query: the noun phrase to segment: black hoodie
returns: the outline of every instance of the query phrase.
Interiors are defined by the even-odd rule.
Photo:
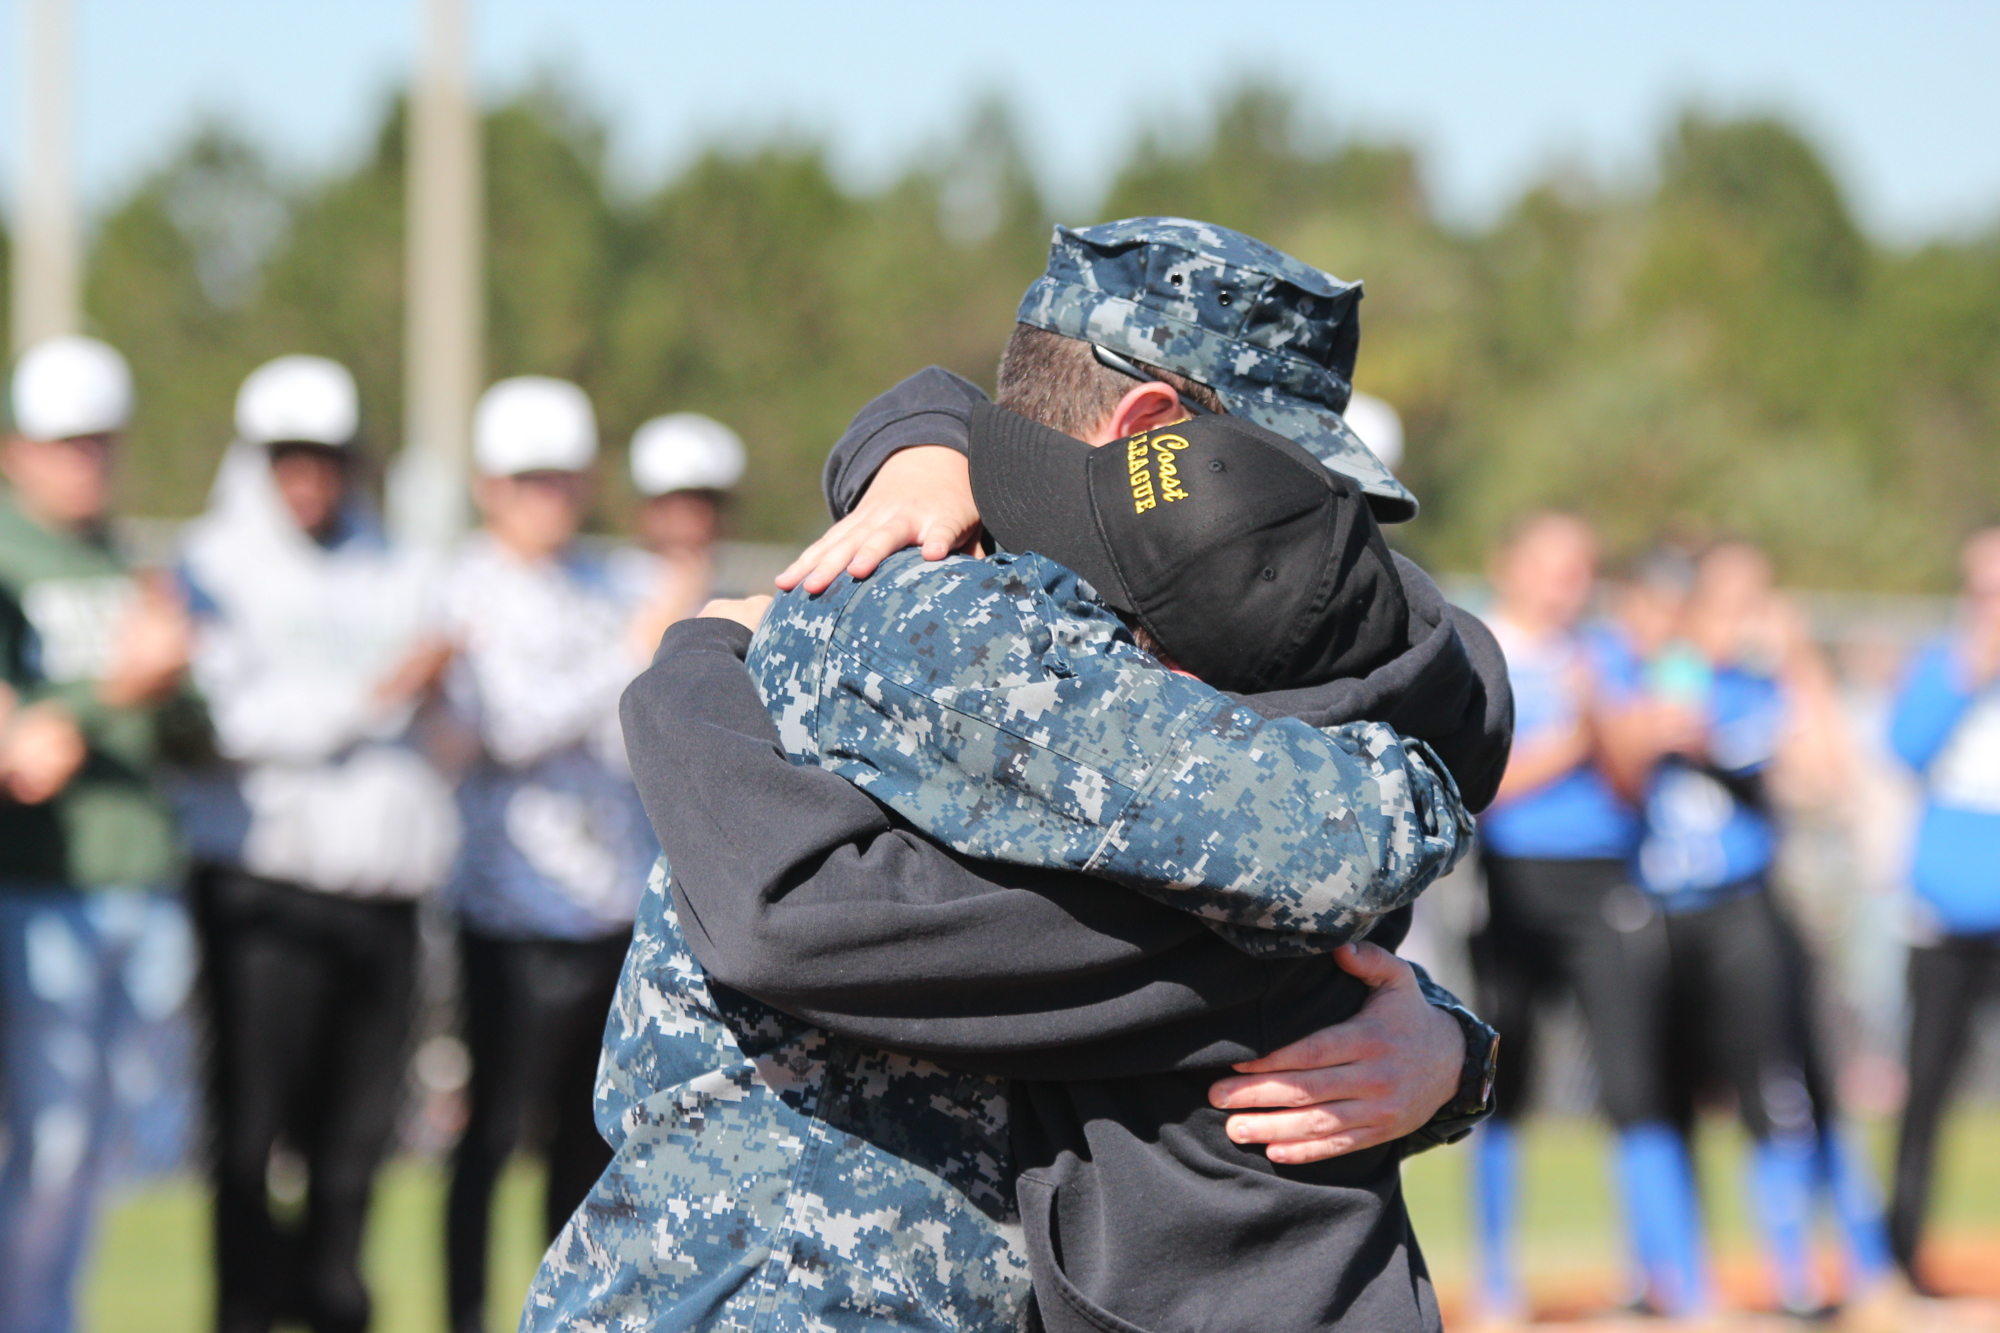
[[[1396,1144],[1304,1167],[1276,1167],[1258,1150],[1229,1143],[1206,1089],[1226,1068],[1354,1015],[1368,991],[1325,956],[1275,961],[1244,956],[1191,917],[1089,876],[972,861],[928,841],[842,778],[791,764],[740,660],[749,635],[726,621],[693,621],[669,631],[654,666],[628,690],[622,711],[635,774],[673,869],[673,893],[691,947],[715,981],[842,1035],[1017,1082],[1010,1114],[1023,1214],[1043,1321],[1050,1329],[1225,1327],[1247,1310],[1255,1328],[1435,1328],[1435,1308],[1401,1200]],[[1317,725],[1396,715],[1438,751],[1478,805],[1490,799],[1511,731],[1511,705],[1497,648],[1479,623],[1447,604],[1419,569],[1400,564],[1411,606],[1411,649],[1366,678],[1245,700],[1268,715],[1302,715]],[[1392,948],[1408,918],[1398,913],[1377,929]]]

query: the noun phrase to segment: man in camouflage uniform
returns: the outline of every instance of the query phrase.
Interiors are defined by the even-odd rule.
[[[1006,1130],[1005,1084],[846,1041],[711,983],[686,946],[661,868],[649,889],[607,1036],[598,1114],[618,1157],[549,1253],[528,1304],[524,1328],[1016,1328],[1027,1296]],[[1182,904],[1234,924],[1338,933],[1411,895],[1457,853],[1468,828],[1448,781],[1386,728],[1367,723],[1338,735],[1270,725],[1198,684],[1106,649],[1112,618],[1080,597],[1023,586],[1014,601],[1033,604],[1025,640],[992,623],[1001,602],[949,604],[966,583],[905,558],[883,574],[903,596],[871,599],[883,613],[854,632],[885,651],[907,615],[960,634],[985,634],[1040,674],[976,700],[908,654],[887,672],[862,663],[845,678],[855,697],[897,695],[874,713],[914,728],[954,726],[962,757],[1024,779],[1020,802],[979,811],[977,849],[1154,885],[1178,878]],[[1346,431],[1338,416],[1352,362],[1354,289],[1220,228],[1154,222],[1059,236],[1049,272],[1028,294],[1021,319],[1122,355],[1189,371],[1242,414],[1283,430],[1359,481],[1384,517],[1414,513],[1414,501]],[[785,692],[787,654],[845,650],[827,617],[774,622],[762,676],[791,748],[803,756],[827,695]],[[1069,840],[1045,838],[1052,811],[1075,822]]]

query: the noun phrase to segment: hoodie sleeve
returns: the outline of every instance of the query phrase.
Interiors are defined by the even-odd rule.
[[[1108,1077],[1225,1065],[1267,1051],[1347,1015],[1363,996],[1327,959],[1267,960],[1247,957],[1185,915],[1091,876],[972,861],[900,827],[884,809],[843,779],[784,757],[774,725],[740,660],[750,636],[731,621],[693,619],[668,630],[654,665],[627,689],[621,711],[641,793],[672,868],[671,890],[689,946],[713,980],[839,1035],[995,1076],[1029,1078]],[[1408,923],[1405,911],[1386,918],[1371,937],[1393,949]],[[1457,1006],[1448,993],[1431,986],[1425,995],[1443,1008]]]
[[[913,834],[843,779],[790,761],[741,661],[749,634],[728,620],[686,620],[667,631],[654,666],[627,690],[621,707],[639,788],[671,868],[670,889],[691,951],[716,982],[841,1036],[995,1077],[1079,1079],[1218,1067],[1262,1054],[1346,1017],[1364,1000],[1364,989],[1326,959],[1252,960],[1187,916],[1089,876],[971,861]],[[1393,913],[1371,938],[1393,948],[1408,925],[1408,913]],[[1457,1007],[1448,992],[1427,987],[1433,1005]]]
[[[833,518],[841,519],[856,506],[883,462],[898,450],[919,445],[940,445],[964,452],[967,447],[970,411],[974,403],[985,400],[985,393],[968,380],[935,365],[913,375],[871,401],[855,417],[827,460],[823,474],[823,489]]]
[[[250,652],[226,627],[212,625],[201,628],[193,666],[194,680],[207,703],[218,751],[226,758],[242,763],[317,763],[332,758],[351,745],[375,734],[383,719],[365,692],[357,688],[337,689],[260,672]]]
[[[1227,1063],[1259,1053],[1262,1003],[1276,966],[1233,950],[1191,918],[1089,876],[972,861],[899,826],[883,808],[841,777],[786,759],[775,728],[739,658],[749,641],[740,625],[713,619],[684,621],[667,632],[654,665],[628,688],[620,707],[636,781],[671,868],[671,889],[690,948],[716,981],[841,1035],[1006,1077],[1078,1077]]]

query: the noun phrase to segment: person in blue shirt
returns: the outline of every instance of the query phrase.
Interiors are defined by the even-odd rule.
[[[1828,696],[1831,684],[1796,612],[1776,597],[1766,556],[1748,543],[1722,542],[1708,549],[1696,566],[1677,637],[1634,651],[1647,727],[1623,729],[1613,766],[1642,798],[1643,830],[1634,862],[1637,880],[1664,915],[1671,967],[1668,1069],[1687,1124],[1697,1083],[1709,1077],[1731,1089],[1752,1149],[1749,1184],[1784,1309],[1797,1315],[1822,1309],[1808,1253],[1815,1192],[1823,1185],[1831,1194],[1849,1250],[1849,1304],[1893,1301],[1887,1245],[1873,1188],[1837,1134],[1836,1113],[1810,1010],[1811,961],[1802,938],[1771,888],[1778,841],[1769,780],[1783,753],[1789,769],[1826,761],[1808,756],[1829,746],[1815,701]]]
[[[1935,1162],[1938,1131],[1953,1080],[1969,1046],[1971,1017],[1982,997],[2000,996],[2000,597],[2000,527],[1989,527],[1970,538],[1962,554],[1966,614],[1958,631],[1921,653],[1903,684],[1891,722],[1891,746],[1923,778],[1926,798],[1914,850],[1911,879],[1922,921],[1909,961],[1908,1094],[1899,1137],[1890,1225],[1895,1260],[1914,1286],[1925,1289],[1916,1264]]]
[[[1488,922],[1470,943],[1482,1010],[1501,1032],[1506,1057],[1496,1079],[1496,1115],[1478,1134],[1476,1176],[1483,1260],[1480,1305],[1489,1319],[1514,1318],[1525,1305],[1514,1248],[1518,1209],[1516,1118],[1524,1111],[1539,1003],[1559,986],[1574,993],[1583,1013],[1599,1074],[1601,1107],[1618,1132],[1618,1164],[1642,1289],[1653,1306],[1678,1313],[1695,1300],[1694,1256],[1683,1243],[1693,1202],[1679,1137],[1670,1124],[1662,1074],[1668,952],[1661,916],[1631,884],[1630,860],[1639,842],[1639,814],[1603,772],[1603,735],[1623,689],[1624,664],[1606,633],[1581,625],[1596,579],[1597,538],[1585,520],[1557,511],[1523,518],[1491,562],[1497,603],[1486,618],[1505,654],[1516,706],[1516,742],[1494,806],[1481,820],[1481,855],[1489,904]]]

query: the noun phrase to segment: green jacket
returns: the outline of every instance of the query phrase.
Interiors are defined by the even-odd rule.
[[[57,698],[74,714],[90,746],[86,764],[60,795],[43,805],[25,806],[0,796],[0,888],[27,886],[160,886],[178,881],[184,857],[169,807],[155,780],[164,706],[113,709],[100,702],[96,687],[110,666],[118,628],[136,590],[130,570],[105,540],[49,530],[26,517],[9,492],[0,491],[0,669],[23,701]]]

